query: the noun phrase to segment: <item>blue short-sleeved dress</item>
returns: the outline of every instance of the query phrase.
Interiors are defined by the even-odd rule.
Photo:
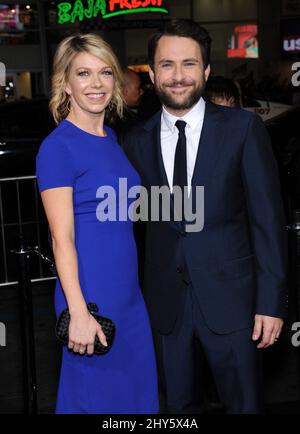
[[[42,143],[36,161],[39,190],[68,186],[73,186],[73,196],[75,231],[75,241],[78,257],[79,278],[82,291],[86,302],[94,302],[98,304],[100,314],[113,319],[116,325],[116,336],[112,349],[105,355],[81,356],[70,351],[64,346],[56,409],[56,413],[122,414],[158,413],[157,377],[155,357],[149,320],[144,301],[138,282],[136,249],[131,220],[118,218],[118,211],[121,207],[124,215],[124,206],[129,206],[133,199],[127,199],[127,193],[124,189],[124,181],[128,188],[140,185],[140,178],[127,159],[117,142],[113,131],[105,126],[106,138],[87,133],[67,120],[63,120],[58,126]],[[116,221],[99,221],[99,207],[104,199],[112,215],[115,201],[117,206]],[[55,307],[57,315],[68,305],[58,278],[55,293]],[[100,192],[103,186],[113,187],[116,195]],[[122,177],[123,187],[119,190],[119,181]]]

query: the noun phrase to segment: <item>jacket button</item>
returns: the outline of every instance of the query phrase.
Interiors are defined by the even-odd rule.
[[[177,271],[180,275],[183,271],[182,267],[177,267]]]

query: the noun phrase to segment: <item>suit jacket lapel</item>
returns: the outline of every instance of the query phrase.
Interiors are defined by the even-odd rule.
[[[152,165],[153,178],[151,184],[159,186],[168,185],[167,175],[166,174],[161,151],[161,137],[160,133],[161,125],[161,111],[144,124],[145,135],[146,133],[145,140],[146,144],[149,150],[149,154],[147,156],[147,162]]]
[[[220,154],[225,130],[222,125],[224,118],[222,111],[212,104],[206,102],[206,106],[203,125],[196,160],[192,181],[192,186],[204,186],[208,184]]]
[[[163,160],[161,148],[161,111],[158,113],[145,124],[144,128],[147,132],[147,138],[151,145],[151,149],[154,155],[152,155],[154,179],[151,184],[159,187],[164,186],[168,187],[169,190],[170,188]],[[174,204],[173,197],[171,194],[170,207],[170,216],[174,215]],[[171,220],[170,222],[177,230],[181,231],[181,223]]]
[[[157,162],[160,174],[161,182],[160,186],[161,185],[165,185],[169,187],[171,187],[169,185],[167,176],[163,160],[161,146],[161,121],[157,124],[155,134],[156,132],[156,138],[155,142],[156,146],[156,154]]]

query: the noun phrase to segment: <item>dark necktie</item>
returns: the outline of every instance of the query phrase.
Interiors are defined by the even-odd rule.
[[[184,197],[183,192],[184,194],[184,187],[187,187],[187,167],[186,144],[186,137],[185,132],[186,122],[181,120],[177,120],[175,124],[179,131],[178,140],[176,147],[174,167],[173,183],[173,187],[177,186],[181,187],[182,194],[182,198]],[[184,218],[183,209],[184,202],[182,199],[182,221],[185,228],[184,222]]]

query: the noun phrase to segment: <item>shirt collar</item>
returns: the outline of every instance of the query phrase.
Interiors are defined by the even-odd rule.
[[[176,128],[175,124],[178,119],[183,120],[188,124],[186,125],[192,129],[197,128],[201,123],[204,117],[205,109],[205,102],[202,96],[197,103],[187,114],[180,118],[177,117],[171,114],[163,107],[162,114],[163,119],[168,129],[173,133],[175,128]]]

